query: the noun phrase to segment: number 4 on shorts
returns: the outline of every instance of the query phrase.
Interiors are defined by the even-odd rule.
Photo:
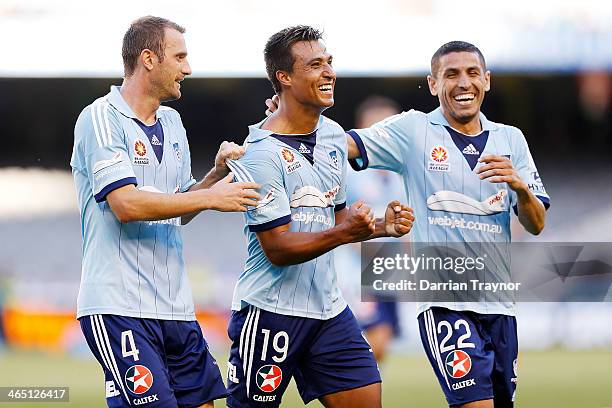
[[[132,331],[128,330],[121,333],[121,343],[122,357],[124,358],[129,357],[133,357],[134,361],[138,361],[139,359],[138,354],[139,356],[139,351],[136,347]],[[128,349],[129,346],[129,351]]]

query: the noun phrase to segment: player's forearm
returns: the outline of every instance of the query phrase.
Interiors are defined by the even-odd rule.
[[[123,222],[144,221],[151,221],[167,219],[179,217],[211,208],[216,198],[214,193],[207,191],[200,191],[188,192],[180,194],[170,194],[141,191],[133,188],[128,191],[122,191],[119,196],[115,196],[115,191],[110,193],[107,198],[113,212],[119,221]]]
[[[350,242],[360,242],[367,241],[373,239],[385,237],[388,237],[389,235],[386,231],[385,224],[385,220],[382,218],[376,218],[375,225],[375,231],[369,236],[365,238],[354,240]]]
[[[275,240],[266,240],[262,246],[267,257],[275,266],[284,266],[297,264],[309,261],[341,245],[348,243],[352,241],[338,226],[331,229],[317,233],[303,232],[286,232],[279,235]]]
[[[543,230],[545,223],[546,210],[542,202],[531,192],[527,188],[517,191],[518,206],[518,217],[519,221],[527,231],[534,235],[538,235]]]

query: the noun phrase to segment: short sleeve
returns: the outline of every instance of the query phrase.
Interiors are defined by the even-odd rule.
[[[248,151],[239,161],[227,160],[228,166],[234,174],[236,180],[242,182],[256,182],[262,186],[259,192],[262,197],[256,207],[249,207],[246,214],[247,225],[251,232],[258,232],[268,230],[291,222],[290,202],[285,189],[283,177],[283,171],[278,162],[276,156],[264,151]]]
[[[351,130],[347,132],[349,136],[353,138],[358,147],[361,154],[358,159],[353,159],[349,161],[353,169],[358,171],[363,170],[369,167],[388,170],[398,173],[402,172],[406,164],[405,160],[408,151],[411,147],[415,115],[412,111],[395,115],[375,124],[369,128]]]
[[[174,152],[181,163],[180,178],[181,192],[187,192],[192,186],[196,184],[196,179],[192,176],[191,162],[190,149],[185,129],[179,114],[175,111],[172,112],[176,117],[172,119],[177,122],[174,127],[180,129],[181,137],[181,146],[178,146],[179,150]],[[177,149],[177,145],[172,148]]]
[[[77,121],[75,128],[75,155],[83,155],[79,158],[73,158],[73,167],[79,164],[83,167],[79,169],[87,174],[96,202],[102,202],[111,191],[129,184],[137,185],[137,180],[135,176],[125,142],[122,126],[114,111],[107,102],[97,101],[84,110]]]
[[[339,211],[346,207],[347,193],[347,172],[349,164],[348,161],[348,153],[346,144],[346,140],[347,139],[343,138],[342,143],[343,149],[341,149],[339,153],[342,156],[339,158],[340,172],[340,185],[339,190],[334,199],[334,210]]]
[[[545,188],[529,149],[527,142],[522,132],[516,128],[510,128],[515,130],[515,137],[513,140],[514,144],[512,162],[519,176],[527,185],[529,189],[544,205],[547,210],[550,205],[550,198]],[[517,198],[514,192],[511,198],[515,213],[517,213]]]

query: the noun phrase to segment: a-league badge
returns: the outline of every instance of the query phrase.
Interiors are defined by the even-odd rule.
[[[280,153],[283,160],[285,160],[287,173],[291,173],[295,171],[300,168],[301,168],[301,163],[300,161],[296,161],[296,158],[293,152],[286,148],[283,148]]]
[[[134,152],[135,154],[133,160],[133,165],[149,165],[149,160],[147,156],[146,158],[147,152],[146,146],[142,140],[139,139],[134,142]]]
[[[449,154],[447,150],[444,146],[438,145],[432,147],[430,153],[430,160],[428,164],[428,171],[446,172],[450,172],[450,164],[447,162],[449,158]]]
[[[269,393],[275,391],[280,385],[282,381],[282,370],[276,365],[265,365],[260,368],[257,372],[256,377],[256,383],[258,387],[261,391]]]
[[[136,140],[135,142],[134,149],[136,154],[141,157],[146,155],[146,147],[143,141],[139,140]]]
[[[445,364],[447,372],[452,378],[457,379],[461,378],[465,376],[470,372],[472,364],[470,356],[465,352],[461,350],[454,350],[447,355]]]
[[[125,376],[125,381],[128,388],[131,392],[138,395],[146,392],[152,387],[153,383],[153,376],[150,370],[146,367],[142,365],[134,365],[127,370]]]

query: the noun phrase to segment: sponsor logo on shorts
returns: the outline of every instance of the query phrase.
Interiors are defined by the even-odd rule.
[[[106,398],[110,398],[121,395],[120,394],[120,392],[116,388],[114,381],[110,380],[112,381],[106,381],[105,386],[105,396]]]
[[[518,361],[519,360],[515,359],[513,361],[513,369],[514,377],[511,378],[511,382],[515,384],[517,383],[518,379]],[[514,396],[512,397],[514,398]],[[514,401],[514,399],[512,400]]]
[[[136,406],[144,405],[155,401],[159,401],[158,394],[154,394],[149,396],[138,398],[133,399],[133,404]]]
[[[256,377],[256,383],[259,389],[264,392],[268,393],[273,392],[279,387],[282,381],[282,370],[276,365],[265,365],[260,368],[257,372]]]
[[[448,373],[452,378],[457,379],[461,378],[465,376],[470,372],[472,364],[470,356],[465,352],[461,350],[454,350],[449,353],[446,358],[445,365],[446,369]]]
[[[469,379],[467,380],[462,381],[452,384],[452,386],[451,386],[453,390],[457,390],[476,385],[475,379]]]
[[[146,366],[142,365],[134,365],[127,370],[125,376],[126,385],[131,392],[138,395],[146,392],[152,387],[153,383],[153,377],[152,373]]]
[[[450,165],[451,164],[447,163],[449,157],[447,149],[444,146],[438,145],[431,148],[430,154],[430,160],[428,164],[428,171],[446,172],[450,172]]]
[[[237,377],[237,370],[235,364],[234,366],[231,362],[227,362],[227,380],[230,382],[237,384],[239,383],[239,379]]]

